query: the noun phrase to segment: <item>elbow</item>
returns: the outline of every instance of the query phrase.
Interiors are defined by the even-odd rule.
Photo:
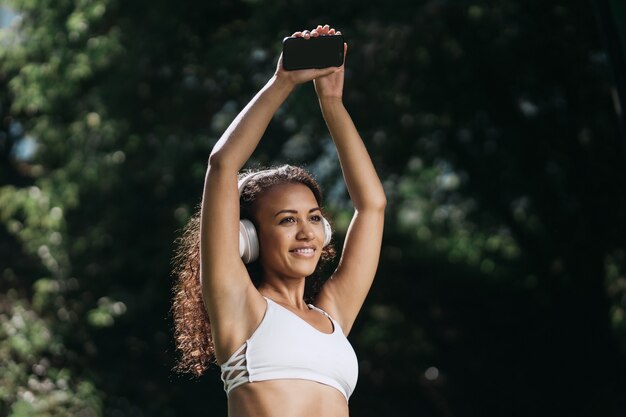
[[[238,168],[234,167],[233,164],[228,161],[225,157],[218,152],[216,153],[211,153],[208,160],[208,164],[211,169],[227,169],[232,167],[233,170],[238,171]]]
[[[370,203],[369,203],[372,207],[373,208],[382,211],[384,211],[386,207],[387,203],[387,199],[385,194],[383,190],[382,189],[378,192],[373,194],[370,198]]]
[[[375,202],[378,208],[383,212],[386,208],[387,204],[387,200],[386,195],[381,183],[381,187],[380,190],[377,194],[376,192],[377,198],[375,198]]]
[[[223,159],[220,155],[219,153],[211,153],[208,159],[208,165],[213,168],[219,168],[217,167],[223,166]]]
[[[380,211],[385,211],[387,203],[387,200],[385,196],[383,194],[382,198],[379,199],[373,203],[374,208],[375,208]]]
[[[359,211],[367,210],[368,211],[379,211],[384,212],[387,204],[387,199],[384,191],[381,185],[380,189],[377,190],[372,187],[368,189],[359,189],[358,192],[350,193],[350,196],[355,209]]]
[[[359,211],[365,211],[365,210],[374,212],[375,211],[380,212],[384,212],[386,208],[387,202],[386,198],[384,195],[380,198],[374,198],[370,199],[362,204],[355,204],[355,208]]]

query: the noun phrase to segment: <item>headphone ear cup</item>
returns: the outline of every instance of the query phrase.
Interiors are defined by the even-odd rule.
[[[252,222],[247,219],[240,219],[239,242],[239,253],[244,263],[248,264],[258,259],[259,253],[259,243],[256,230]]]
[[[325,219],[327,218],[322,217],[323,218],[324,234],[324,240],[323,247],[327,246],[330,242],[332,237],[332,229],[330,223]]]

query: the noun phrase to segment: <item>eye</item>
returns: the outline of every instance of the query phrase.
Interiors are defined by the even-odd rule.
[[[319,215],[315,215],[311,217],[311,221],[312,219],[314,222],[318,222],[322,221],[322,217]]]
[[[294,217],[289,216],[291,217],[286,217],[282,219],[279,223],[279,224],[295,222],[295,221]]]

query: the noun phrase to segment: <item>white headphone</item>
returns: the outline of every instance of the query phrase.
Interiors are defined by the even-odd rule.
[[[239,238],[239,253],[244,263],[248,264],[258,259],[259,253],[259,242],[257,232],[252,222],[247,219],[240,219]],[[263,170],[245,176],[239,181],[238,186],[239,195],[241,196],[242,191],[248,182],[261,174],[266,174],[276,170]],[[323,247],[327,246],[330,242],[332,237],[332,229],[330,224],[322,215],[322,221],[324,228],[324,240]]]

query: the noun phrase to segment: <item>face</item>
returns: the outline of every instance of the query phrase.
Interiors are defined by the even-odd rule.
[[[272,187],[257,199],[255,216],[258,226],[258,232],[260,244],[260,262],[265,273],[281,277],[303,278],[310,275],[314,272],[321,255],[324,238],[324,230],[321,211],[311,190],[303,184],[281,184]]]

